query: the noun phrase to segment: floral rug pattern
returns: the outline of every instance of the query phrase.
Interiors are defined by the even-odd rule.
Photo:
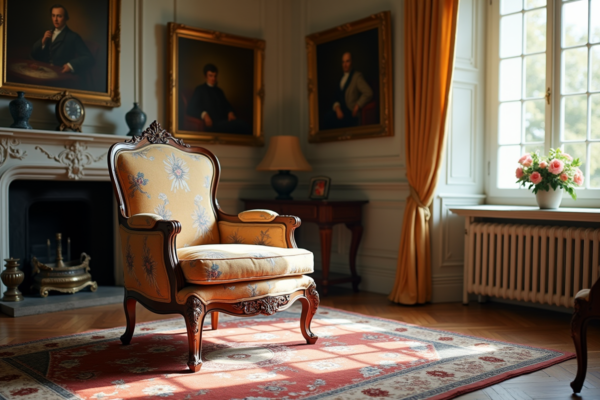
[[[119,339],[125,328],[117,328],[0,347],[0,399],[105,399],[109,400],[165,398],[172,399],[282,400],[314,399],[448,399],[524,373],[531,372],[574,357],[573,354],[455,334],[347,312],[325,307],[320,308],[312,323],[313,331],[321,339],[314,345],[306,345],[299,329],[300,307],[295,307],[269,317],[239,318],[221,315],[218,331],[206,330],[203,335],[202,369],[193,375],[187,368],[188,348],[184,320],[179,318],[138,325],[130,346],[122,346]]]

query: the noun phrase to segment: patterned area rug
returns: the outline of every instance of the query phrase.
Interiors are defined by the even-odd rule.
[[[179,318],[137,325],[131,346],[122,346],[118,339],[125,329],[119,328],[48,339],[17,345],[0,347],[0,399],[136,399],[158,397],[173,399],[288,399],[447,399],[494,384],[503,380],[573,358],[573,354],[455,334],[322,307],[313,321],[313,330],[321,339],[314,345],[305,345],[299,329],[299,306],[269,317],[238,318],[222,315],[218,331],[204,331],[203,364],[200,372],[192,375],[186,367],[188,347],[183,319]]]

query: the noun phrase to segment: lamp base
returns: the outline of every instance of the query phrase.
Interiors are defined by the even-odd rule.
[[[293,199],[290,195],[296,187],[298,182],[298,178],[295,175],[291,174],[289,170],[279,170],[279,173],[272,176],[271,180],[272,188],[276,191],[278,195],[275,199],[282,200],[291,200]]]

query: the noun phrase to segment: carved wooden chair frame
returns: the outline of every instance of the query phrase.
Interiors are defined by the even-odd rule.
[[[574,312],[571,324],[571,334],[577,354],[577,372],[576,377],[570,384],[575,394],[581,392],[587,371],[587,327],[589,322],[593,319],[600,319],[600,279],[598,279],[591,288],[586,297],[584,290],[580,291],[575,298],[574,307]]]
[[[168,144],[179,150],[189,153],[205,155],[213,161],[215,168],[215,175],[211,189],[211,202],[217,214],[217,222],[222,221],[237,223],[245,223],[236,215],[227,214],[221,210],[216,199],[216,194],[220,173],[220,165],[216,157],[209,150],[196,146],[190,146],[163,129],[155,120],[140,136],[136,136],[122,143],[117,143],[112,146],[109,152],[108,162],[109,172],[119,207],[119,224],[131,231],[146,232],[162,232],[164,239],[164,263],[170,286],[170,302],[166,303],[153,300],[134,290],[125,289],[124,300],[124,307],[127,323],[125,332],[121,337],[122,344],[128,345],[131,341],[135,327],[137,301],[152,312],[160,314],[180,314],[185,318],[189,345],[188,367],[194,372],[200,371],[201,365],[202,328],[206,314],[211,313],[211,326],[214,331],[218,328],[218,313],[222,312],[231,315],[246,317],[255,316],[259,314],[270,315],[288,308],[298,299],[302,304],[302,311],[300,319],[300,330],[308,344],[314,344],[319,338],[310,331],[310,325],[319,305],[319,296],[314,283],[306,289],[300,289],[290,293],[275,296],[267,295],[235,303],[209,301],[205,305],[197,296],[191,295],[183,305],[177,302],[177,293],[186,286],[191,285],[186,282],[177,256],[175,241],[177,235],[181,230],[181,222],[173,220],[158,220],[153,229],[140,229],[129,225],[127,207],[121,187],[117,183],[117,172],[115,167],[116,155],[123,150],[136,150],[152,144]],[[270,223],[278,223],[286,226],[288,248],[296,248],[293,232],[300,224],[300,219],[294,216],[278,216]]]

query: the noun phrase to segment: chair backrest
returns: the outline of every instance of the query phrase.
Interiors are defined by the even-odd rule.
[[[178,220],[183,228],[177,237],[176,248],[205,244],[214,244],[220,241],[217,223],[215,198],[220,172],[220,168],[217,158],[209,151],[200,147],[190,147],[164,130],[155,120],[140,136],[112,146],[109,153],[109,171],[115,190],[122,215],[126,217],[141,213],[151,213],[160,215],[164,220]]]

